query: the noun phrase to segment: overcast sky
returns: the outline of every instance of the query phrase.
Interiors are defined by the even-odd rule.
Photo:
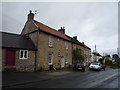
[[[64,3],[60,2],[55,3],[51,2],[25,2],[15,2],[17,3],[11,2],[6,2],[2,3],[2,26],[1,30],[5,32],[15,33],[20,34],[27,19],[27,15],[29,12],[29,10],[33,10],[33,12],[37,9],[39,13],[36,14],[34,19],[53,28],[57,30],[62,26],[65,26],[66,31],[65,31],[67,35],[74,36],[78,35],[77,36],[79,41],[83,42],[93,50],[95,45],[97,46],[97,51],[101,54],[106,53],[110,54],[117,53],[118,41],[118,3],[116,2],[62,2]]]

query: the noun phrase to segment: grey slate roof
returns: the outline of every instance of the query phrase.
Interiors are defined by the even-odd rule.
[[[79,45],[84,46],[81,42],[67,35],[66,35],[69,39],[70,37],[71,42],[72,42]]]
[[[69,39],[70,37],[71,42],[72,42],[76,44],[87,48],[90,49],[89,47],[84,44],[83,44],[79,41],[78,40],[71,37],[67,35],[66,35]]]
[[[2,34],[2,46],[0,47],[5,48],[9,48],[20,49],[33,50],[37,50],[36,46],[34,44],[30,38],[28,37],[30,36],[24,36],[17,34],[8,33],[4,32],[0,32],[0,37]]]

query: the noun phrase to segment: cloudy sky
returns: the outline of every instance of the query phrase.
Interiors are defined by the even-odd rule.
[[[3,2],[2,5],[2,28],[0,28],[2,31],[7,32],[20,34],[27,19],[27,15],[29,12],[29,10],[33,10],[33,13],[36,9],[38,12],[35,16],[35,20],[39,21],[57,30],[62,26],[65,26],[66,32],[67,35],[74,36],[78,35],[77,36],[79,41],[83,42],[93,50],[95,45],[97,46],[97,51],[102,54],[105,53],[112,54],[117,52],[118,42],[118,3],[116,2],[55,2],[57,3],[53,2]]]

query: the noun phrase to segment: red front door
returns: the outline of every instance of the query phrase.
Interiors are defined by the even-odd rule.
[[[13,49],[6,49],[6,59],[5,66],[14,66],[15,64],[15,50]]]

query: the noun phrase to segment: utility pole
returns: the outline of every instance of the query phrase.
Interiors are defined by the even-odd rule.
[[[96,51],[96,44],[95,46],[95,53]]]
[[[119,52],[119,48],[117,48],[117,53],[120,58]]]
[[[95,47],[95,61],[97,61],[97,53],[96,44]]]

